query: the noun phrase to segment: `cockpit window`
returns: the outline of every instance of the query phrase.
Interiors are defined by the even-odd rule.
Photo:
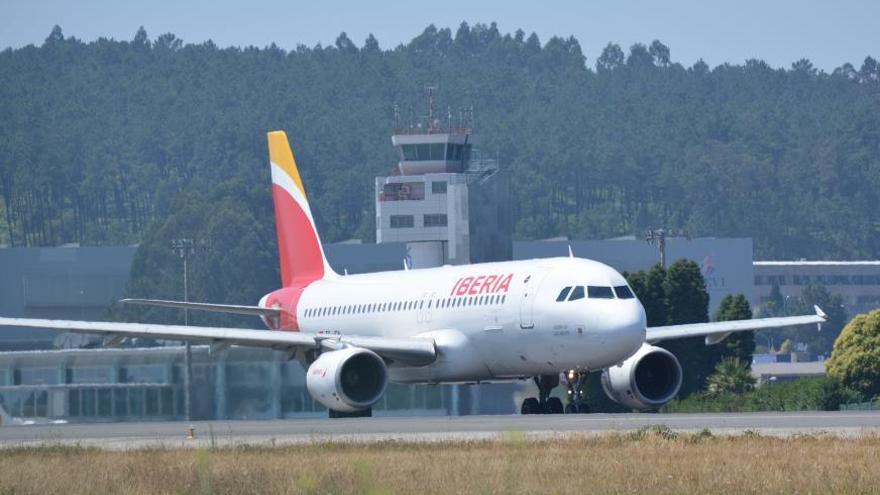
[[[571,301],[582,299],[584,298],[584,287],[582,286],[576,286],[572,290],[568,300]]]
[[[625,285],[620,286],[614,286],[614,290],[618,298],[623,299],[630,299],[634,298],[634,295],[629,287]]]
[[[614,295],[611,287],[601,286],[588,286],[587,290],[589,298],[596,299],[613,299]]]
[[[569,287],[567,287],[563,288],[556,299],[557,302],[565,301],[565,300],[569,293],[571,289],[570,285]]]

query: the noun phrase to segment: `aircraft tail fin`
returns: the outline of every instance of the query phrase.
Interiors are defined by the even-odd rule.
[[[303,285],[315,280],[338,276],[331,268],[324,253],[294,156],[284,131],[273,131],[268,133],[268,141],[279,253],[282,283],[284,287]]]

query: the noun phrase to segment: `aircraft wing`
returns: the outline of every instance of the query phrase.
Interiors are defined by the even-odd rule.
[[[278,316],[282,314],[282,309],[269,308],[265,308],[258,306],[232,305],[189,302],[165,300],[128,298],[118,301],[121,303],[183,309],[197,310],[259,316]]]
[[[716,344],[726,338],[730,333],[742,331],[759,330],[810,324],[816,324],[820,325],[827,320],[827,315],[817,306],[813,306],[817,314],[800,316],[782,317],[690,324],[653,327],[647,328],[646,339],[647,343],[655,343],[666,340],[689,337],[704,336],[708,345]]]
[[[269,348],[294,353],[300,350],[321,348],[332,350],[347,345],[369,349],[385,359],[407,365],[418,366],[430,364],[437,357],[433,339],[417,338],[396,338],[331,335],[269,330],[131,323],[11,318],[0,317],[0,327],[5,326],[48,329],[66,332],[104,335],[107,345],[119,344],[124,338],[137,337],[165,340],[177,340],[206,343],[223,348],[232,345]]]

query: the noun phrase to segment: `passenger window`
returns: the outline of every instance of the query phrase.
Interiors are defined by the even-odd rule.
[[[588,297],[595,299],[613,299],[614,295],[611,287],[599,286],[588,286]]]
[[[561,302],[566,300],[566,298],[571,290],[570,286],[563,288],[556,299],[557,302]]]
[[[574,287],[569,296],[568,301],[572,301],[582,299],[584,298],[584,287],[582,286],[577,286],[575,287]]]

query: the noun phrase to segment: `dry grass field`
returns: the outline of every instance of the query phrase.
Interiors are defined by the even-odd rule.
[[[658,428],[638,433],[544,441],[525,441],[523,435],[512,432],[497,441],[432,443],[318,444],[282,447],[244,447],[197,450],[152,449],[118,452],[72,447],[13,448],[0,451],[0,494],[126,493],[131,494],[200,493],[294,493],[313,494],[362,493],[376,494],[519,493],[648,493],[652,494],[723,493],[880,493],[880,436],[851,439],[809,435],[784,439],[745,434],[737,437],[714,437],[709,434],[679,435]]]

